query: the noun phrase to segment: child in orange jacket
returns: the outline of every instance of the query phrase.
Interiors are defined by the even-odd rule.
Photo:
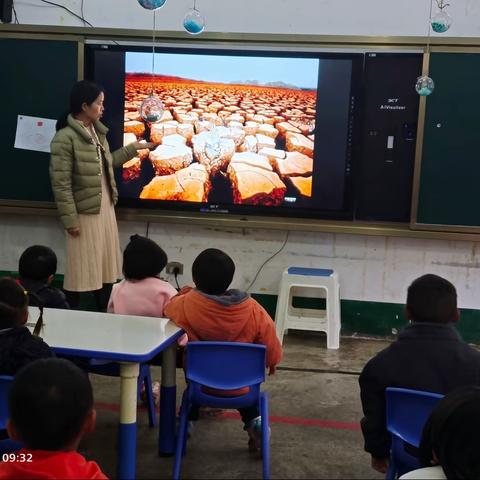
[[[227,290],[231,283],[235,272],[235,265],[232,259],[223,251],[211,248],[200,253],[192,265],[192,275],[196,288],[186,287],[165,307],[165,314],[187,333],[190,341],[219,341],[264,344],[267,348],[266,362],[271,375],[275,372],[275,368],[282,358],[282,347],[277,337],[273,320],[263,308],[245,292],[235,289]],[[249,449],[254,450],[259,448],[261,441],[261,424],[257,406],[239,410],[249,436]],[[198,420],[198,411],[190,411],[190,420]]]

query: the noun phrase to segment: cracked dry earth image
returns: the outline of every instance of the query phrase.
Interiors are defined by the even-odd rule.
[[[165,110],[161,119],[157,124],[145,125],[139,114],[139,105],[150,94],[152,78],[148,75],[127,73],[125,91],[124,144],[147,138],[148,129],[151,140],[160,144],[152,151],[144,150],[122,167],[123,191],[142,199],[277,206],[286,201],[306,202],[312,195],[312,184],[314,137],[311,133],[315,122],[316,91],[292,88],[210,83],[155,75],[154,92],[163,102]]]

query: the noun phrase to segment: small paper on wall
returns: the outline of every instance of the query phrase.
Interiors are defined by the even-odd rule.
[[[50,153],[50,144],[56,132],[55,128],[56,120],[34,117],[23,115],[18,115],[17,120],[17,125],[14,148]]]

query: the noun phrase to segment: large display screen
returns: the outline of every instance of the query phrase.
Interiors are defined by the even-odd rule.
[[[138,140],[151,140],[159,145],[153,150],[144,150],[116,172],[121,206],[183,209],[202,211],[347,218],[352,212],[352,172],[355,135],[355,111],[361,79],[362,55],[288,52],[188,49],[160,49],[152,59],[152,52],[132,47],[112,47],[90,46],[87,75],[105,88],[106,103],[105,122],[112,130],[112,147]],[[164,110],[158,122],[150,123],[141,118],[140,105],[152,94],[163,102]]]

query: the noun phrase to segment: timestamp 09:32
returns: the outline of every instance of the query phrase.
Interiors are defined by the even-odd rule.
[[[6,453],[2,454],[2,462],[16,462],[29,463],[33,461],[33,455],[30,453]]]

